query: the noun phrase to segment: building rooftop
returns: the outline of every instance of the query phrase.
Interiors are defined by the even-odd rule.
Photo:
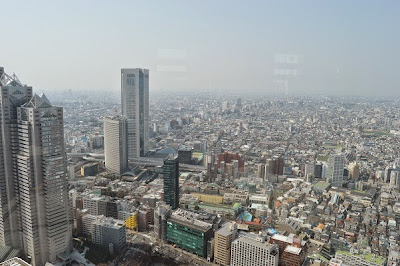
[[[236,231],[237,228],[236,223],[231,222],[227,222],[229,223],[225,223],[217,232],[216,230],[216,234],[221,235],[226,237],[232,234]]]
[[[193,212],[187,211],[182,209],[178,209],[172,213],[171,218],[173,220],[179,223],[179,222],[183,223],[188,226],[193,226],[201,230],[206,231],[207,231],[212,228],[212,224],[199,220],[200,218],[200,214]]]
[[[284,251],[287,252],[291,253],[292,254],[299,255],[301,253],[302,249],[294,246],[289,245],[287,246],[286,247]]]
[[[30,264],[21,259],[17,257],[16,257],[9,259],[0,263],[1,266],[30,266]]]

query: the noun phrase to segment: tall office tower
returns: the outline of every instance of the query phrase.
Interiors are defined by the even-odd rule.
[[[63,111],[62,107],[53,107],[45,95],[39,96],[35,94],[29,102],[17,108],[18,136],[18,153],[14,159],[16,165],[18,198],[20,210],[21,232],[23,243],[23,252],[26,257],[31,259],[32,265],[43,265],[50,261],[55,261],[58,255],[71,252],[72,246],[72,221],[71,208],[68,197],[66,154],[64,144]]]
[[[174,209],[178,208],[179,206],[179,164],[178,157],[174,157],[170,156],[170,157],[164,160],[163,170],[164,182],[164,201]]]
[[[231,245],[232,241],[236,238],[237,231],[237,227],[236,223],[232,222],[232,223],[229,222],[222,226],[219,230],[215,232],[214,258],[214,263],[220,265],[229,265],[230,263],[230,259]]]
[[[335,187],[342,187],[343,182],[344,168],[344,155],[340,154],[336,154],[338,155],[331,155],[328,162],[328,174],[327,178],[330,183]]]
[[[128,161],[127,138],[128,133],[127,130],[127,118],[120,116],[116,116],[111,118],[104,118],[104,135],[105,157],[105,165],[107,170],[114,172],[118,174],[121,174],[128,169]]]
[[[241,233],[237,239],[232,242],[231,251],[231,266],[249,266],[253,265],[266,266],[277,266],[279,261],[279,249],[276,244],[272,244],[266,243],[264,238],[262,236],[250,233]]]
[[[137,158],[141,156],[145,156],[149,149],[149,70],[136,68],[134,69],[121,69],[121,92],[122,114],[127,118],[128,138],[128,158],[131,159]]]
[[[16,168],[15,157],[17,156],[18,136],[17,108],[26,103],[32,98],[32,87],[22,85],[16,76],[9,76],[4,72],[4,68],[0,67],[0,144],[0,246],[11,246],[15,248],[21,248],[22,244],[18,226],[20,226],[19,220],[18,191],[16,184]]]

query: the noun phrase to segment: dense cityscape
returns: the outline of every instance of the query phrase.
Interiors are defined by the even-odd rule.
[[[0,68],[1,83],[0,234],[0,265],[282,265],[286,266],[305,265],[400,265],[400,149],[400,99],[390,98],[273,95],[259,96],[205,92],[171,93],[150,93],[151,70],[139,68],[121,68],[121,91],[117,93],[68,90],[41,94],[14,75],[7,75],[7,68]]]

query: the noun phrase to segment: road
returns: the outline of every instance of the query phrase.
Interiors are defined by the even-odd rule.
[[[135,164],[147,166],[162,166],[163,164],[163,159],[155,158],[143,157],[142,157],[129,161]],[[104,160],[104,156],[103,154],[83,153],[69,153],[68,152],[67,157],[73,158],[71,157],[81,157],[85,160],[90,161],[102,161]],[[202,171],[206,170],[206,167],[197,165],[181,164],[179,164],[180,169],[184,170],[197,171]]]

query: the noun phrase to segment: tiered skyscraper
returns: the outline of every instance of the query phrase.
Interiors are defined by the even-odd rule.
[[[59,107],[53,107],[45,95],[32,95],[32,88],[22,84],[15,75],[11,77],[4,73],[3,69],[0,69],[1,81],[0,99],[1,103],[0,115],[1,121],[0,152],[0,245],[5,245],[22,250],[24,256],[34,265],[43,265],[47,262],[56,260],[57,256],[71,251],[72,226],[68,195],[66,176],[66,163],[64,143],[63,118],[63,109]]]
[[[149,70],[145,69],[136,68],[134,69],[121,69],[121,93],[122,113],[127,119],[128,137],[127,135],[128,143],[128,158],[131,159],[137,158],[145,155],[149,149],[148,144],[149,146]]]

